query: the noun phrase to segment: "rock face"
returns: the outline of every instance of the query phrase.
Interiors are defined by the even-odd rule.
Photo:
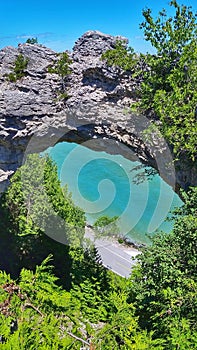
[[[104,150],[113,154],[119,153],[130,159],[137,159],[158,169],[161,175],[169,184],[184,187],[197,184],[196,171],[185,162],[180,164],[175,176],[169,147],[157,132],[153,133],[150,138],[145,137],[147,127],[151,125],[147,118],[130,113],[129,107],[136,98],[136,88],[140,83],[140,79],[134,78],[132,72],[126,73],[116,67],[108,67],[105,62],[101,60],[101,54],[108,49],[114,48],[116,41],[120,40],[126,44],[128,39],[103,34],[97,31],[89,31],[78,39],[73,49],[69,54],[72,59],[71,73],[65,81],[69,97],[65,102],[60,94],[61,86],[61,79],[57,74],[48,72],[48,68],[58,60],[58,54],[40,45],[22,44],[18,48],[6,47],[0,51],[0,192],[4,191],[9,182],[9,178],[22,163],[26,153],[38,152],[60,141],[64,140],[82,143],[87,147],[97,150]],[[13,70],[15,58],[20,54],[29,59],[25,77],[11,83],[6,76]]]
[[[88,31],[81,37],[77,40],[75,45],[73,49],[73,55],[72,55],[75,61],[79,60],[80,61],[81,61],[83,56],[84,57],[86,61],[88,55],[89,56],[96,57],[100,57],[104,51],[115,48],[115,47],[117,40],[119,40],[124,44],[128,44],[128,39],[120,36],[112,37],[114,36],[104,34],[98,31]]]

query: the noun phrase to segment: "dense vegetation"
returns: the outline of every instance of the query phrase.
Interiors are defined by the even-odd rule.
[[[95,248],[84,239],[85,225],[84,212],[74,204],[67,188],[61,188],[57,173],[57,168],[50,158],[31,154],[25,163],[12,177],[10,186],[0,199],[0,349],[29,350],[73,349],[132,350],[156,349],[161,350],[193,350],[197,348],[197,188],[190,188],[187,193],[182,193],[185,204],[174,212],[175,225],[173,231],[167,235],[162,233],[155,236],[150,247],[143,248],[130,278],[124,279],[105,269]],[[195,17],[189,8],[178,5],[176,1],[171,1],[171,6],[175,7],[175,17],[167,19],[164,10],[155,22],[149,9],[143,12],[146,21],[142,24],[146,37],[157,50],[156,56],[144,55],[139,58],[144,60],[149,68],[144,74],[144,81],[139,92],[139,109],[147,113],[152,113],[163,122],[161,127],[164,134],[174,147],[174,153],[188,152],[193,162],[195,153],[195,143],[194,134],[196,126],[194,118],[195,112],[194,102],[196,97],[196,26]],[[116,49],[105,54],[104,58],[109,60],[109,64],[119,65],[123,69],[134,69],[138,57],[119,42]],[[62,56],[53,69],[53,73],[60,74],[64,83],[65,76],[69,73],[68,56]],[[95,224],[97,228],[108,225],[114,228],[116,218],[101,217]],[[25,65],[21,57],[19,67],[25,72]],[[17,62],[14,74],[18,74]]]
[[[137,56],[131,48],[127,48],[124,43],[118,42],[114,50],[108,50],[101,59],[105,59],[109,65],[115,65],[123,69],[132,71],[135,78],[136,74],[142,81],[138,93],[139,102],[131,107],[140,113],[144,113],[154,120],[162,122],[157,124],[160,128],[165,138],[173,147],[174,154],[179,157],[187,153],[191,161],[195,162],[197,143],[196,138],[197,126],[196,111],[197,89],[197,29],[196,14],[193,13],[191,8],[184,5],[180,5],[174,0],[170,2],[170,6],[174,8],[174,16],[168,17],[166,11],[163,9],[155,20],[152,14],[151,10],[147,9],[143,11],[144,21],[140,26],[144,31],[145,39],[150,42],[155,49],[156,54],[142,54]]]
[[[156,236],[151,247],[145,248],[130,279],[124,279],[103,268],[96,250],[84,240],[84,212],[74,205],[68,191],[61,188],[57,175],[57,168],[49,158],[31,154],[26,163],[12,177],[10,188],[2,196],[0,204],[0,267],[2,271],[0,275],[0,349],[79,349],[84,346],[88,349],[195,349],[197,336],[197,231],[197,189],[191,189],[185,196],[185,205],[176,211],[174,231],[170,234]],[[69,245],[57,243],[57,234],[56,215],[61,218],[60,224]],[[49,238],[47,228],[48,218],[56,223],[52,226],[53,234]],[[40,221],[41,216],[46,220]]]

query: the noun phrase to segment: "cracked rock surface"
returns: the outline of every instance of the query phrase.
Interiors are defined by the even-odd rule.
[[[77,40],[72,52],[67,52],[72,60],[70,75],[64,80],[69,98],[65,100],[61,95],[61,77],[54,73],[49,73],[48,68],[58,60],[58,54],[48,48],[38,44],[19,44],[17,48],[6,47],[0,51],[0,192],[4,191],[9,182],[10,177],[22,163],[26,153],[39,152],[59,141],[68,141],[82,143],[86,146],[96,150],[104,150],[113,154],[119,153],[132,160],[139,160],[158,169],[161,175],[169,184],[184,187],[197,184],[196,172],[186,161],[181,163],[174,179],[173,169],[169,169],[167,165],[171,159],[168,146],[160,136],[156,135],[149,141],[145,140],[143,132],[151,122],[144,117],[137,116],[130,112],[130,106],[136,99],[136,91],[141,82],[140,77],[135,78],[132,72],[124,72],[120,69],[115,67],[108,67],[105,62],[101,60],[101,54],[108,49],[114,48],[116,41],[120,40],[127,45],[128,39],[121,37],[115,37],[95,31],[89,31]],[[13,70],[14,62],[19,54],[29,59],[24,78],[11,83],[7,77]]]

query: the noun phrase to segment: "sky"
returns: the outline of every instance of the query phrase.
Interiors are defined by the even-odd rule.
[[[38,42],[58,52],[72,49],[76,40],[88,30],[98,30],[104,33],[114,35],[121,35],[129,38],[129,45],[133,47],[136,52],[154,52],[149,43],[146,42],[143,37],[143,31],[139,29],[139,24],[143,21],[142,10],[147,7],[152,9],[155,16],[163,8],[167,8],[169,14],[172,14],[172,10],[169,6],[169,0],[85,0],[81,1],[77,0],[6,0],[0,0],[0,48],[7,46],[15,46],[26,41],[30,37],[37,37]],[[197,11],[197,0],[182,0],[181,3],[188,6],[192,6],[194,11]]]

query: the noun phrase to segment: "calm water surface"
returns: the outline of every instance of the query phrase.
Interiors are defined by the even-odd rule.
[[[141,164],[138,162],[132,162],[119,155],[110,155],[104,152],[96,152],[82,146],[72,143],[62,142],[46,151],[56,163],[58,168],[58,175],[63,185],[67,184],[69,189],[72,193],[73,199],[75,203],[85,210],[88,223],[94,223],[97,218],[104,215],[113,216],[119,216],[118,223],[122,234],[130,237],[133,241],[141,243],[150,243],[148,236],[152,236],[157,230],[169,233],[173,226],[173,222],[166,222],[165,220],[171,210],[178,206],[182,206],[182,202],[178,196],[157,174],[151,178],[143,177],[143,181],[139,183],[139,175],[143,175],[143,169],[139,170],[134,169]]]

